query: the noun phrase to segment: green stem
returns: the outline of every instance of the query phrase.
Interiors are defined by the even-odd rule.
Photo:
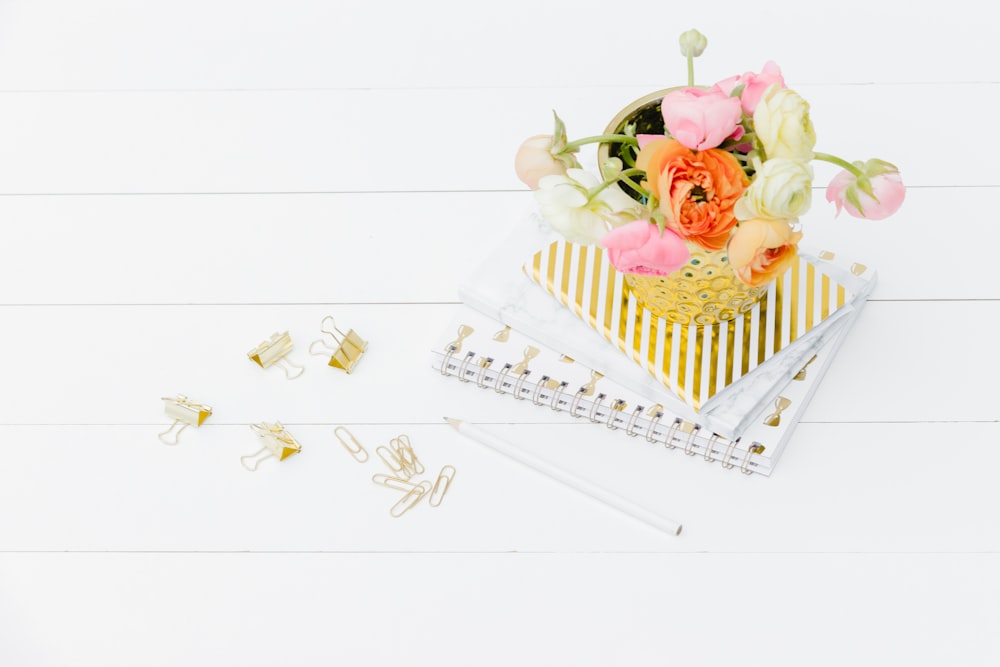
[[[693,55],[687,55],[687,64],[688,84],[689,88],[694,86],[694,59]]]
[[[621,183],[640,195],[644,197],[648,200],[651,193],[645,189],[638,185],[630,179],[626,178],[621,180]]]
[[[858,178],[863,178],[865,175],[863,171],[856,166],[839,157],[829,154],[817,152],[814,152],[814,157],[815,159],[828,162],[844,168]]]
[[[560,153],[565,153],[573,151],[584,145],[592,143],[609,143],[614,142],[627,144],[638,145],[637,138],[628,135],[618,134],[610,134],[606,135],[599,135],[580,139],[567,143]]]
[[[626,169],[619,173],[615,178],[605,181],[587,192],[587,197],[588,201],[592,200],[595,196],[608,187],[620,181],[624,181],[634,175],[638,175],[645,174],[645,170],[634,168],[632,169]]]

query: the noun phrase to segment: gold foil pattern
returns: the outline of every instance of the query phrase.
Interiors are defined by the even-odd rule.
[[[612,267],[603,248],[581,246],[558,240],[536,253],[524,267],[526,274],[604,338],[645,369],[668,389],[698,411],[704,402],[763,363],[827,318],[853,297],[852,292],[803,256],[771,286],[767,294],[750,310],[735,319],[710,325],[672,323],[655,316],[640,303],[625,285],[623,276]]]

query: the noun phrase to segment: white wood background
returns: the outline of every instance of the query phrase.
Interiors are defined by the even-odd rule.
[[[400,2],[221,0],[0,0],[0,479],[0,664],[7,665],[555,665],[689,665],[996,664],[1000,658],[999,424],[996,339],[1000,302],[995,256],[1000,168],[994,141],[1000,86],[995,25],[972,0],[895,2],[646,3],[642,15],[623,15],[606,1]],[[685,77],[675,37],[692,26],[709,35],[709,48],[697,63],[698,81],[709,82],[775,61],[812,106],[820,149],[854,159],[878,156],[898,163],[910,190],[902,212],[881,224],[834,218],[821,193],[832,171],[818,168],[814,206],[804,224],[810,245],[851,253],[879,270],[880,286],[812,403],[772,478],[750,478],[442,378],[427,367],[428,353],[455,311],[457,284],[533,202],[513,173],[512,156],[523,137],[548,131],[553,107],[576,136],[598,132],[623,103]],[[472,420],[684,522],[682,537],[668,537],[582,498],[458,436],[440,420],[444,414]],[[406,432],[429,469],[455,465],[456,483],[441,507],[389,518],[393,494],[370,483],[377,464],[356,465],[332,438],[334,425],[347,425],[370,449]],[[327,313],[371,341],[369,353],[350,378],[305,353]],[[257,447],[248,423],[281,419],[303,444],[302,454],[247,474],[237,460]],[[288,329],[308,370],[295,383],[250,364],[244,353],[274,331]],[[166,423],[159,397],[179,392],[213,405],[216,414],[170,449],[155,439]]]

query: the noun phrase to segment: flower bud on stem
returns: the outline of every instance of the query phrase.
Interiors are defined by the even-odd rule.
[[[814,158],[818,160],[825,161],[841,167],[855,176],[858,188],[865,193],[877,200],[874,193],[869,179],[859,164],[853,164],[843,159],[833,155],[819,152],[814,152]]]

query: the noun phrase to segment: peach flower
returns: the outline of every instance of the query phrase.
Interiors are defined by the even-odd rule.
[[[728,152],[714,148],[703,151],[692,151],[676,140],[663,138],[651,141],[642,148],[637,157],[636,166],[646,171],[645,186],[658,201],[657,208],[665,217],[665,224],[682,238],[710,251],[724,248],[735,223],[734,206],[750,182],[736,158]]]
[[[787,221],[756,218],[740,222],[728,244],[728,261],[739,279],[744,283],[751,286],[763,285],[782,274],[797,257],[797,245],[803,234],[799,231],[794,231]]]

